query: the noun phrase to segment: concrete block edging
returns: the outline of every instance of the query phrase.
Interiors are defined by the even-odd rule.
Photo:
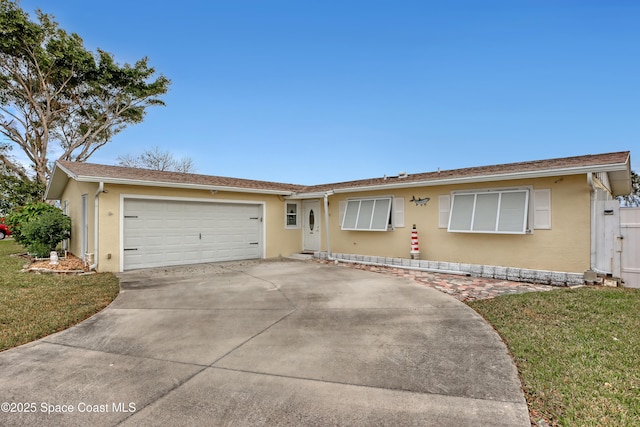
[[[510,267],[487,265],[468,264],[462,263],[425,260],[414,260],[407,258],[396,258],[337,253],[332,253],[330,257],[326,252],[315,252],[314,257],[318,259],[372,265],[395,268],[401,268],[426,271],[458,274],[502,280],[560,286],[577,286],[585,283],[584,275],[580,273],[562,272],[543,270],[525,269]]]

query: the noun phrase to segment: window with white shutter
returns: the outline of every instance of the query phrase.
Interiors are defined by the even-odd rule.
[[[463,192],[453,193],[448,227],[448,231],[454,232],[513,234],[523,234],[527,232],[529,209],[529,189],[517,189],[515,190],[491,190],[472,192]]]
[[[339,209],[339,213],[341,220],[341,229],[353,231],[386,231],[395,227],[404,227],[404,198],[394,198],[390,196],[379,197],[352,199],[340,202]]]

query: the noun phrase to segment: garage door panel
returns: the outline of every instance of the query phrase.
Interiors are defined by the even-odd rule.
[[[124,203],[123,242],[125,251],[123,257],[125,269],[245,259],[261,258],[262,253],[262,225],[260,219],[262,215],[262,206],[258,204],[215,203],[136,199],[126,199]]]

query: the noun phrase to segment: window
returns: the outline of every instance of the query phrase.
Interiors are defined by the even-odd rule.
[[[285,228],[300,228],[299,221],[299,214],[298,216],[299,208],[299,202],[285,202]]]
[[[384,231],[387,231],[390,225],[391,217],[392,197],[378,197],[380,198],[356,199],[347,200],[341,227],[344,230]]]
[[[517,189],[513,190],[489,190],[485,191],[452,193],[451,208],[448,227],[448,231],[456,232],[492,233],[515,234],[523,234],[527,232],[529,212],[529,189]]]

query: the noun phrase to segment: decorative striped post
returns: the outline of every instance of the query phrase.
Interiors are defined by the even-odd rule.
[[[416,226],[414,223],[413,226],[411,234],[411,252],[410,250],[411,259],[418,259],[420,258],[420,254],[418,240],[418,235],[417,231]]]

